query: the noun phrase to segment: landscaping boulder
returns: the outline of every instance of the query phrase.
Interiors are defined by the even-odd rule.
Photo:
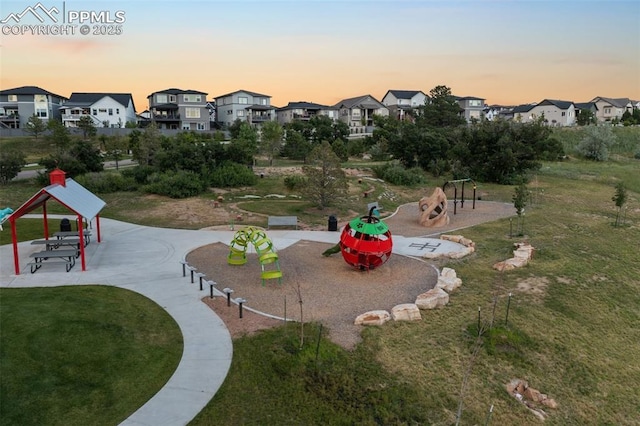
[[[390,313],[385,310],[374,310],[362,314],[358,316],[355,320],[355,325],[382,325],[391,319]]]
[[[461,286],[462,280],[458,278],[456,273],[453,269],[445,267],[441,271],[437,282],[436,287],[444,290],[448,293],[450,293],[457,288]]]
[[[391,309],[391,315],[394,321],[418,321],[422,319],[420,311],[416,304],[408,303],[397,305]]]
[[[440,288],[437,287],[417,296],[415,303],[419,309],[434,309],[438,307],[446,305],[449,301],[449,296],[447,292]]]

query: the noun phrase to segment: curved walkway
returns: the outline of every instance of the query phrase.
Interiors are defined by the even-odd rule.
[[[29,255],[40,249],[27,242],[19,243],[21,275],[14,275],[12,245],[0,245],[0,287],[42,287],[66,285],[109,285],[128,289],[146,296],[161,306],[175,319],[183,335],[184,347],[183,354],[177,369],[164,387],[145,404],[124,421],[121,425],[183,425],[192,420],[206,405],[215,394],[227,375],[232,360],[232,341],[224,323],[201,299],[209,293],[207,286],[200,292],[197,278],[192,285],[189,272],[183,278],[181,262],[190,251],[200,246],[220,242],[227,244],[233,239],[234,231],[201,231],[154,228],[101,218],[102,243],[98,244],[94,238],[86,250],[86,271],[82,272],[79,262],[68,274],[58,265],[45,265],[32,275],[27,264]],[[325,231],[281,231],[268,231],[276,249],[282,249],[301,240],[338,244],[340,233]],[[425,239],[394,235],[394,253],[420,257]],[[446,251],[452,247],[446,243]]]

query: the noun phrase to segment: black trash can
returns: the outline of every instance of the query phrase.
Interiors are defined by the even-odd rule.
[[[72,231],[71,226],[69,219],[65,218],[63,218],[60,223],[60,231],[63,232],[68,232]]]
[[[337,231],[338,229],[338,223],[337,219],[335,215],[330,215],[328,221],[328,231]]]

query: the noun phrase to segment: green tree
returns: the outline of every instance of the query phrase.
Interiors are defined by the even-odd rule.
[[[273,166],[273,156],[278,153],[282,147],[283,129],[277,121],[267,121],[262,125],[261,132],[260,150],[267,156],[270,166]]]
[[[620,213],[623,207],[627,200],[627,194],[626,189],[623,182],[618,182],[615,187],[615,193],[612,200],[617,208],[616,218],[615,222],[615,226],[618,227],[620,223]]]
[[[33,114],[28,120],[25,124],[23,130],[27,133],[35,137],[35,139],[38,139],[39,135],[43,134],[47,130],[47,126],[44,121],[40,119],[37,115]]]
[[[97,129],[90,116],[84,115],[79,120],[77,126],[82,130],[83,134],[83,139],[87,139],[96,135]]]
[[[285,143],[282,149],[281,155],[290,159],[297,160],[305,160],[308,155],[311,151],[313,147],[310,141],[305,138],[301,132],[288,128],[286,132]]]
[[[303,167],[303,171],[307,179],[307,184],[304,190],[305,195],[321,210],[343,199],[347,192],[347,185],[346,176],[340,166],[340,160],[333,151],[328,141],[324,141],[313,149],[306,160],[308,164]]]
[[[584,136],[578,145],[577,148],[578,153],[584,156],[585,158],[596,161],[605,161],[608,159],[609,149],[616,141],[616,136],[613,132],[611,127],[606,125],[599,126],[591,126],[586,129]]]
[[[440,127],[455,127],[466,123],[465,119],[460,115],[461,109],[455,97],[453,96],[449,87],[442,85],[438,85],[431,90],[429,96],[426,101],[418,118],[417,123],[425,124],[429,126]]]
[[[48,136],[48,140],[55,146],[57,155],[61,155],[67,150],[71,143],[71,137],[68,128],[63,125],[60,121],[50,120],[47,125],[48,129],[50,130],[50,134]]]
[[[596,124],[597,120],[595,115],[594,112],[588,109],[581,109],[578,113],[576,119],[576,123],[580,126],[585,126],[591,124]]]
[[[128,139],[120,135],[116,135],[109,137],[103,134],[100,139],[102,147],[106,154],[115,161],[116,170],[119,170],[119,162],[122,158],[128,147]]]
[[[526,205],[529,195],[529,191],[527,187],[523,181],[520,185],[516,186],[514,194],[512,198],[516,211],[518,218],[517,225],[516,229],[517,235],[522,236],[524,233],[524,209]]]
[[[137,140],[129,142],[133,152],[133,158],[137,161],[139,165],[154,165],[154,157],[160,146],[162,137],[155,123],[151,123],[140,135],[136,135]],[[130,137],[133,138],[133,131]]]
[[[25,164],[25,157],[23,153],[15,150],[0,150],[0,183],[5,184],[17,176],[21,169]]]

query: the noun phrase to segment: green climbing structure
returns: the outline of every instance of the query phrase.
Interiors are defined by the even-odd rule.
[[[258,257],[262,270],[261,274],[262,284],[264,286],[267,279],[278,279],[280,284],[282,280],[282,273],[280,269],[278,257],[271,240],[262,229],[253,227],[246,227],[236,232],[230,246],[230,252],[228,256],[228,264],[233,265],[242,265],[247,262],[246,253],[249,244],[253,245]]]

